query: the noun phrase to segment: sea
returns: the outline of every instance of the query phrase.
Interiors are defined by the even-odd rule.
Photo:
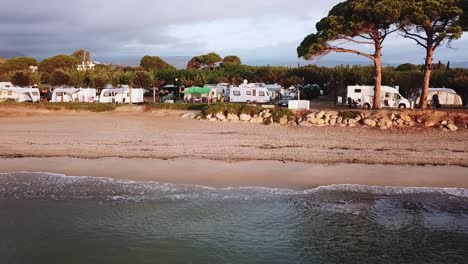
[[[0,173],[0,264],[79,264],[110,263],[114,264],[163,263],[219,264],[226,263],[373,263],[468,263],[468,189],[377,187],[357,185],[343,185],[323,186],[303,191],[254,187],[234,188],[212,188],[204,186],[180,185],[155,182],[141,182],[92,177],[76,177],[46,173]]]

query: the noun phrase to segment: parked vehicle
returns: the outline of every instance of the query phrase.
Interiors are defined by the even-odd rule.
[[[362,108],[367,109],[373,108],[374,90],[374,86],[348,86],[347,93],[347,104]],[[402,108],[400,109],[410,108],[411,106],[410,102],[400,94],[397,87],[382,86],[381,96],[382,100],[382,107],[387,108]]]
[[[4,101],[25,102],[39,102],[40,100],[40,93],[38,88],[32,88],[10,87],[2,87],[4,88],[0,88],[0,101]]]
[[[99,99],[99,103],[106,103],[127,104],[131,103],[135,104],[142,103],[144,102],[144,89],[140,88],[132,88],[134,89],[126,88],[113,88],[111,89],[107,88],[102,90]]]
[[[97,97],[96,94],[96,89],[88,88],[85,89],[81,88],[55,88],[52,94],[51,101],[52,102],[82,102],[91,103],[95,102]]]
[[[289,96],[285,97],[277,102],[276,101],[276,105],[280,106],[281,107],[288,107],[289,103],[289,101],[294,100],[296,99],[292,98],[294,97]]]
[[[249,84],[245,80],[244,83],[238,87],[230,87],[228,90],[228,101],[232,102],[245,103],[266,103],[270,102],[270,96],[267,88],[261,87],[256,84]]]
[[[429,88],[429,91],[427,101],[428,105],[434,107],[443,107],[450,108],[448,107],[458,108],[462,108],[463,106],[462,98],[452,89],[448,88]],[[418,97],[415,104],[419,104],[420,100],[420,97]]]

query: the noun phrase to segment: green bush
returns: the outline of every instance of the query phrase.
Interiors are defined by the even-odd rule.
[[[354,119],[358,117],[361,113],[358,111],[354,111],[350,110],[352,111],[342,111],[338,113],[338,116],[343,118],[344,119]]]

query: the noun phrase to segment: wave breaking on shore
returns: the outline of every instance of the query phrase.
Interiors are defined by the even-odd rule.
[[[301,191],[274,188],[258,187],[240,187],[218,188],[196,185],[188,185],[145,181],[119,180],[110,178],[85,176],[68,176],[60,174],[37,172],[13,172],[11,173],[0,173],[0,198],[11,199],[38,199],[71,200],[137,201],[148,200],[186,200],[205,199],[228,200],[267,200],[294,197],[304,198],[340,194],[365,194],[377,196],[418,195],[436,195],[463,198],[468,198],[468,189],[458,188],[412,187],[387,187],[346,184],[323,186]]]

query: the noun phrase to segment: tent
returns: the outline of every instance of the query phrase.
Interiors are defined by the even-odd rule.
[[[205,94],[209,94],[211,92],[211,88],[207,87],[197,87],[193,86],[193,87],[188,88],[183,91],[183,93],[188,94],[196,94],[200,95]]]

